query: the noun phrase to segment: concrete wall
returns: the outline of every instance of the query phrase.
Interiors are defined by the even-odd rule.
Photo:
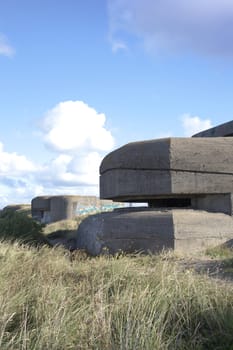
[[[233,196],[232,192],[227,194],[223,194],[211,195],[211,194],[203,196],[199,196],[194,198],[192,198],[191,203],[193,209],[205,210],[206,211],[217,213],[217,212],[222,213],[229,214],[227,215],[233,216]]]

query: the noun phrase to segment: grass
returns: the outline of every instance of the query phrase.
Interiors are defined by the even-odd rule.
[[[226,278],[227,277],[233,280],[233,247],[231,246],[224,245],[210,249],[207,250],[207,255],[208,255],[212,258],[217,258],[220,262],[221,264],[222,274],[224,274]]]
[[[112,257],[103,256],[91,259],[78,250],[71,261],[69,254],[63,250],[44,247],[40,249],[4,242],[0,242],[0,259],[1,263],[0,278],[0,350],[13,349],[57,350],[68,349],[132,350],[205,349],[233,349],[233,291],[231,285],[219,283],[205,275],[199,275],[189,270],[181,271],[172,253],[164,253],[158,256],[129,256],[122,254]]]
[[[0,350],[70,350],[92,349],[109,350],[209,350],[233,350],[233,284],[211,279],[208,274],[198,274],[192,269],[182,267],[174,253],[168,252],[150,256],[117,254],[116,256],[103,256],[91,258],[81,251],[70,253],[60,248],[52,248],[42,245],[43,227],[37,224],[25,213],[19,213],[5,210],[0,215],[0,256]],[[207,252],[210,258],[220,260],[229,271],[233,266],[233,250],[226,247],[218,247]],[[73,230],[79,222],[59,223],[59,227],[52,225],[47,227],[47,235]]]
[[[43,233],[50,241],[54,239],[71,239],[76,237],[77,227],[78,229],[78,224],[76,220],[62,220],[60,221],[48,224],[45,225],[43,229]]]
[[[233,248],[223,244],[224,245],[222,245],[212,248],[207,249],[206,252],[207,255],[212,258],[225,259],[232,259],[233,257]]]

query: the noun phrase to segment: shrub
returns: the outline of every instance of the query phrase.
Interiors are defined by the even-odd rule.
[[[35,221],[25,213],[9,210],[3,210],[0,214],[0,239],[10,241],[12,242],[16,240],[23,244],[30,244],[35,245],[45,243],[45,238],[42,232],[43,226]]]

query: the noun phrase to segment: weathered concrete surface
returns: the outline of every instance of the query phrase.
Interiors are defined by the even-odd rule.
[[[205,130],[194,135],[191,137],[226,137],[233,136],[233,120],[228,122],[206,130]]]
[[[42,221],[40,222],[48,223],[66,219],[72,219],[74,216],[74,212],[76,208],[80,196],[73,196],[66,195],[62,196],[42,196],[36,197],[32,200],[31,205],[32,217]]]
[[[233,216],[233,194],[229,192],[229,194],[205,195],[200,196],[193,198],[192,197],[191,203],[192,201],[191,205],[193,209],[206,210],[206,211],[224,213]]]
[[[131,209],[114,210],[113,212],[94,215],[87,218],[80,225],[77,232],[77,248],[86,250],[90,255],[98,255],[106,251],[113,254],[119,251],[132,252],[137,251],[150,252],[154,253],[166,249],[174,249],[178,251],[191,252],[224,243],[233,238],[233,217],[222,213],[209,213],[204,211],[188,209],[163,209],[159,210],[144,208],[129,208]]]
[[[233,239],[233,137],[221,137],[217,138],[203,137],[193,138],[169,138],[130,143],[110,153],[104,158],[100,167],[100,198],[131,202],[147,202],[150,208],[142,210],[138,208],[116,211],[110,214],[101,214],[89,218],[82,223],[78,230],[77,247],[85,249],[92,255],[97,255],[103,252],[105,247],[111,254],[120,250],[131,252],[135,250],[157,252],[164,248],[172,248],[178,251],[192,252],[221,244]],[[219,128],[215,133],[228,136],[233,132],[233,122]],[[170,207],[162,210],[158,205]],[[176,207],[184,207],[187,209],[180,209]]]
[[[34,198],[33,198],[31,202],[32,210],[50,210],[50,200],[51,196],[39,196]]]
[[[155,198],[161,198],[169,196],[174,197],[184,196],[189,197],[199,194],[207,194],[228,193],[233,192],[233,174],[222,174],[180,171],[170,171],[118,169],[113,169],[100,176],[100,194],[101,198],[106,198],[118,201],[126,202],[145,201]]]
[[[233,217],[222,213],[210,213],[205,211],[195,210],[187,210],[183,209],[179,210],[175,209],[177,210],[173,210],[173,215],[175,251],[186,252],[190,252],[205,250],[206,248],[213,247],[223,244],[229,241],[233,238]]]
[[[163,196],[168,194],[172,194],[171,174],[170,171],[150,170],[119,169],[113,169],[103,173],[100,177],[100,198],[106,198],[121,201],[125,201],[127,202],[147,199],[148,198],[153,198],[156,196]]]
[[[154,210],[146,208],[141,210],[135,208],[127,209],[118,210],[108,213],[104,213],[90,216],[81,223],[77,232],[77,249],[85,249],[90,255],[97,255],[106,251],[113,254],[120,250],[125,252],[146,251],[156,252],[163,249],[163,247],[174,248],[172,215],[171,212],[165,211],[158,212],[154,216]]]
[[[171,138],[170,145],[170,169],[175,170],[189,171],[198,172],[206,172],[223,174],[228,173],[233,174],[233,151],[232,153],[233,145],[233,139],[231,138],[223,137],[215,139],[209,138]]]
[[[226,173],[233,173],[233,154],[232,150],[233,146],[233,138],[224,137],[215,139],[209,138],[171,138],[159,139],[130,143],[108,154],[103,160],[100,166],[100,175],[114,169],[153,170],[167,170],[184,171],[203,172]]]
[[[233,138],[171,138],[132,143],[124,146],[112,152],[104,158],[100,167],[100,197],[120,201],[131,201],[172,196],[186,195],[228,193],[233,192]]]
[[[100,166],[100,175],[112,169],[155,169],[159,170],[170,169],[170,138],[166,138],[164,139],[160,139],[150,140],[138,142],[134,142],[127,144],[116,150],[108,154],[103,160]]]
[[[53,196],[55,197],[51,198],[50,205],[50,214],[51,222],[55,222],[60,220],[64,220],[66,219],[70,220],[75,217],[75,212],[77,205],[78,197],[76,196]]]

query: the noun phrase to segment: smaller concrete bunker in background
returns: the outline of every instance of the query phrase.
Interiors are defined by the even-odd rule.
[[[41,222],[46,224],[55,222],[63,220],[72,220],[77,216],[90,214],[99,211],[106,211],[111,210],[120,206],[120,203],[115,203],[110,200],[101,200],[94,196],[85,196],[63,195],[57,196],[39,196],[32,199],[31,206],[32,217],[37,220]]]

